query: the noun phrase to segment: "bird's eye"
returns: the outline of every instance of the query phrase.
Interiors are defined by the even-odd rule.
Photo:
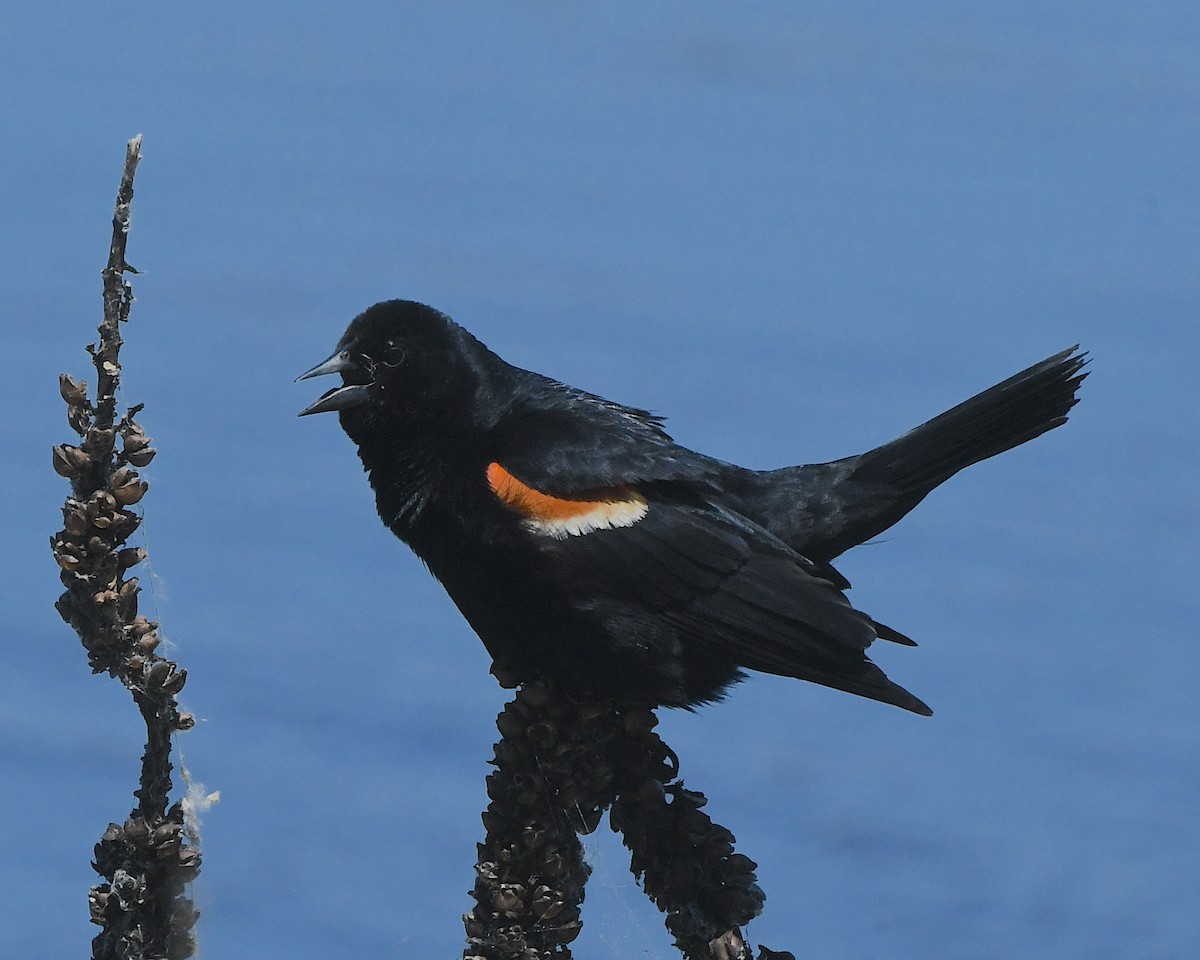
[[[405,351],[400,345],[394,342],[389,342],[380,355],[380,362],[387,366],[394,367],[399,365],[405,360]]]

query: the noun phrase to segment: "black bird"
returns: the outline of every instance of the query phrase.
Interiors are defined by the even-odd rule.
[[[1083,377],[1084,356],[1074,347],[1044,360],[879,448],[829,463],[753,472],[674,444],[657,415],[609,401],[507,363],[447,316],[419,302],[396,300],[376,304],[353,320],[330,358],[298,379],[337,373],[343,380],[300,414],[337,411],[365,466],[383,522],[428,565],[485,645],[500,670],[520,680],[551,676],[570,690],[613,697],[627,703],[691,707],[717,699],[749,669],[804,679],[928,715],[929,707],[887,677],[864,653],[876,638],[912,645],[912,640],[852,607],[843,592],[851,585],[830,564],[838,555],[888,529],[942,482],[965,467],[1010,449],[1064,423]]]

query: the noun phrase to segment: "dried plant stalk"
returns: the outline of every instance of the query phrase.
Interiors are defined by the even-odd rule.
[[[658,721],[651,709],[601,700],[574,700],[548,681],[526,682],[496,720],[503,739],[495,747],[494,771],[487,780],[491,803],[483,817],[488,837],[479,847],[474,910],[464,918],[468,939],[464,960],[547,960],[571,957],[568,945],[581,930],[580,910],[589,873],[576,834],[595,831],[605,810],[610,810],[610,824],[631,851],[631,871],[664,915],[677,947],[688,960],[754,960],[739,929],[761,912],[765,898],[756,881],[754,861],[733,851],[734,836],[701,811],[706,798],[677,781],[679,759],[654,731]],[[760,947],[759,960],[794,960],[793,955]]]
[[[581,929],[580,910],[590,869],[584,862],[582,846],[576,834],[593,832],[613,798],[613,775],[602,748],[615,734],[616,718],[609,706],[586,703],[574,704],[561,697],[552,685],[538,682],[525,685],[496,720],[503,739],[495,747],[494,771],[488,778],[489,807],[483,816],[488,838],[478,848],[474,910],[464,918],[468,939],[465,960],[545,960],[571,958],[569,946]]]
[[[121,324],[128,319],[133,297],[125,273],[137,273],[125,260],[134,177],[140,157],[141,135],[129,142],[113,220],[112,242],[103,278],[103,313],[97,344],[88,346],[98,376],[94,399],[86,383],[61,375],[60,390],[68,409],[68,421],[81,439],[78,446],[66,444],[53,448],[53,469],[72,483],[63,511],[63,527],[50,541],[65,590],[55,607],[80,636],[93,671],[118,678],[130,691],[147,725],[147,739],[136,806],[123,824],[111,823],[95,849],[94,869],[105,879],[89,892],[91,920],[102,928],[93,941],[94,960],[181,960],[194,954],[193,928],[197,914],[184,889],[200,870],[200,850],[186,842],[181,804],[168,805],[171,787],[171,735],[194,726],[193,717],[179,710],[176,699],[186,680],[186,671],[157,653],[157,624],[138,614],[138,580],[126,573],[145,558],[145,550],[125,545],[142,520],[132,509],[148,490],[136,470],[150,463],[156,452],[135,418],[143,406],[133,406],[118,419],[116,394],[120,381]]]

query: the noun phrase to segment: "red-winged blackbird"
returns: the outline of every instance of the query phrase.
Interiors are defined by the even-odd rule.
[[[745,668],[811,681],[929,715],[929,707],[886,677],[864,654],[876,637],[912,646],[910,639],[852,607],[843,592],[851,585],[829,564],[836,556],[889,528],[953,473],[1060,426],[1075,402],[1085,357],[1072,348],[1050,357],[878,449],[829,463],[754,472],[675,445],[658,418],[510,365],[446,316],[423,304],[399,300],[376,304],[352,321],[332,356],[299,379],[339,372],[344,380],[301,413],[337,412],[368,473],[381,519],[429,565],[503,672],[518,679],[551,676],[567,688],[636,703],[689,707],[720,698]]]

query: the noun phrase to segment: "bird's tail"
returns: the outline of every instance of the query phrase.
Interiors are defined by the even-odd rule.
[[[763,475],[761,496],[777,496],[782,489],[805,507],[797,512],[777,509],[775,503],[764,503],[763,514],[784,519],[776,533],[806,557],[826,561],[890,528],[939,484],[966,467],[1020,445],[1064,423],[1076,397],[1087,358],[1075,346],[1046,359],[962,403],[896,439],[859,456],[824,464],[788,468]]]
[[[1078,398],[1074,395],[1086,374],[1082,370],[1087,358],[1074,346],[1033,366],[967,400],[900,437],[861,456],[851,475],[856,482],[880,482],[902,491],[930,490],[963,468],[1006,451],[1063,424]]]

